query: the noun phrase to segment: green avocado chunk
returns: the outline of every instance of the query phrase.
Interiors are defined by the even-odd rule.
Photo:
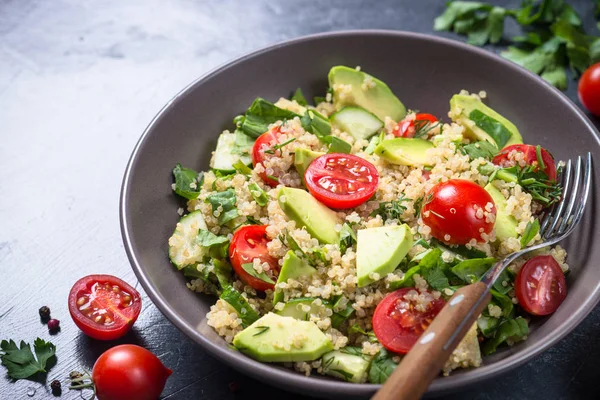
[[[380,80],[361,71],[344,66],[333,66],[328,75],[329,85],[333,90],[333,100],[338,109],[344,106],[356,106],[361,107],[372,113],[383,122],[387,116],[396,121],[401,120],[406,114],[406,108],[394,94],[386,84]]]
[[[295,150],[294,159],[294,165],[303,182],[304,180],[304,174],[311,162],[320,156],[326,154],[321,152],[317,152],[304,148],[300,148]]]
[[[522,144],[523,142],[521,135],[514,124],[476,98],[468,95],[455,95],[450,99],[450,104],[452,119],[459,124],[465,127],[465,136],[479,140],[485,140],[495,145],[499,150],[507,146],[514,144]]]
[[[388,274],[394,271],[398,265],[407,254],[413,243],[413,238],[409,227],[405,224],[397,226],[388,226],[358,230],[357,235],[357,246],[356,265],[358,281],[358,286],[363,287],[378,280],[383,278]],[[372,274],[379,274],[379,279],[373,279]]]
[[[503,195],[492,183],[488,183],[484,188],[491,196],[496,206],[496,218],[494,226],[496,231],[496,238],[503,241],[509,238],[516,238],[518,235],[516,230],[518,225],[516,218],[506,211],[507,206],[507,202]]]
[[[335,231],[335,226],[343,224],[341,220],[334,211],[325,206],[304,190],[295,188],[284,187],[279,190],[278,199],[279,205],[287,217],[295,221],[300,228],[305,227],[309,234],[321,242],[327,244],[334,244],[339,242],[339,232]]]
[[[322,358],[323,372],[328,375],[354,383],[364,383],[367,379],[368,371],[372,358],[362,353],[361,347],[352,347],[348,346],[338,350],[327,353]]]
[[[283,264],[278,276],[277,283],[285,282],[289,279],[294,279],[311,276],[316,273],[316,269],[310,265],[307,261],[298,257],[294,251],[290,250],[285,254]],[[273,305],[283,300],[283,294],[280,290],[276,289],[274,294]]]
[[[433,143],[427,140],[416,138],[396,138],[392,139],[384,140],[376,147],[374,152],[383,159],[393,164],[411,166],[416,166],[420,165],[429,166],[432,160],[426,154],[427,150],[434,147]]]
[[[315,323],[307,321],[301,321],[291,317],[281,316],[270,312],[259,319],[239,333],[234,337],[233,344],[239,351],[261,362],[288,362],[311,361],[316,360],[324,354],[333,350],[332,343],[318,327]]]

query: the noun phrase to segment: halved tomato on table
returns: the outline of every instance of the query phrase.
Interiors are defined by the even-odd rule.
[[[379,175],[375,166],[363,158],[349,154],[334,153],[323,155],[312,161],[305,173],[304,178],[307,188],[312,196],[330,208],[339,209],[345,209],[355,207],[367,201],[377,190]]]
[[[99,340],[113,340],[124,336],[130,329],[138,317],[141,309],[141,297],[138,291],[123,280],[111,275],[89,275],[78,280],[71,289],[68,300],[69,311],[75,323],[86,335]]]
[[[524,264],[520,270],[515,281],[515,291],[519,303],[528,313],[541,316],[550,314],[556,311],[566,297],[567,292],[564,274],[557,261],[550,255],[533,257]]]
[[[230,260],[234,270],[241,280],[255,289],[262,291],[269,289],[274,289],[274,284],[258,278],[252,275],[244,269],[243,265],[252,263],[256,257],[263,263],[267,262],[270,268],[266,275],[274,281],[276,280],[280,269],[277,258],[270,255],[266,244],[270,241],[266,233],[267,225],[248,225],[240,228],[235,232],[230,244],[229,251]]]
[[[381,344],[387,349],[393,352],[403,354],[408,352],[442,309],[446,302],[442,297],[436,299],[428,292],[420,292],[415,288],[402,288],[387,295],[376,307],[372,321],[374,333]],[[420,294],[428,293],[431,297],[431,301],[424,307],[419,301],[414,299],[415,293]]]
[[[502,167],[511,167],[517,164],[515,156],[519,153],[523,154],[523,159],[527,165],[535,165],[537,170],[543,171],[548,177],[549,181],[556,181],[557,174],[555,161],[551,154],[546,150],[540,147],[539,152],[537,146],[522,144],[515,144],[503,148],[492,160],[493,163]]]
[[[278,149],[273,149],[273,147],[278,145],[281,134],[279,127],[274,127],[258,137],[253,146],[252,151],[252,161],[254,168],[260,163],[264,168],[264,162],[272,157],[281,155],[281,151]],[[277,176],[275,176],[275,172],[268,173],[268,171],[264,171],[258,174],[265,183],[272,187],[276,187],[278,184]]]
[[[418,129],[428,123],[434,123],[438,121],[438,120],[434,115],[426,113],[417,113],[414,120],[410,120],[406,119],[399,122],[394,128],[392,132],[396,137],[401,137],[410,138],[414,137]]]

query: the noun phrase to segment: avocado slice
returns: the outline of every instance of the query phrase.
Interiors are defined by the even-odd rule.
[[[395,138],[393,139],[383,140],[375,149],[375,154],[376,154],[385,160],[393,164],[412,166],[422,165],[429,166],[432,160],[426,155],[426,151],[434,147],[433,143],[427,140],[416,138]]]
[[[413,239],[412,234],[407,224],[396,226],[388,226],[358,230],[357,235],[357,246],[356,265],[358,281],[358,286],[363,287],[377,280],[369,276],[373,273],[379,274],[379,279],[384,278],[388,274],[394,271],[398,265],[407,254],[413,243]]]
[[[361,347],[354,347],[348,346],[339,350],[333,351],[326,354],[322,357],[323,372],[328,375],[345,380],[349,382],[358,383],[362,383],[366,382],[369,368],[372,357],[362,354]]]
[[[378,79],[361,71],[344,66],[333,66],[328,75],[329,85],[333,90],[333,100],[338,110],[344,106],[356,106],[361,107],[377,116],[380,120],[384,121],[385,117],[389,117],[395,121],[401,120],[406,114],[406,108],[385,83]],[[334,88],[335,84],[340,85],[349,85],[349,91]]]
[[[342,223],[335,212],[324,205],[307,192],[301,189],[284,187],[279,190],[278,199],[279,205],[287,217],[295,221],[300,228],[305,227],[309,234],[323,243],[328,244],[334,244],[338,242],[340,233],[335,230],[335,226]]]
[[[305,298],[296,298],[292,299],[285,303],[284,308],[276,312],[278,315],[290,317],[303,321],[309,320],[311,314],[317,314],[321,308],[312,303],[317,299],[313,297],[308,298],[304,297]],[[308,306],[311,308],[308,312],[303,310],[303,306]]]
[[[304,148],[300,148],[295,150],[294,159],[294,165],[302,180],[304,183],[304,174],[306,170],[312,161],[320,156],[326,154],[321,152],[317,152]]]
[[[317,359],[326,353],[333,350],[332,343],[318,327],[315,323],[307,321],[300,321],[294,318],[282,316],[270,312],[234,336],[233,345],[241,352],[261,362],[287,362],[310,361]]]
[[[316,273],[316,269],[309,265],[307,261],[298,257],[294,251],[290,250],[285,254],[283,264],[278,276],[277,283],[285,282],[289,279],[295,279],[301,277],[311,276]],[[283,294],[280,290],[276,289],[274,294],[273,305],[283,300]]]
[[[466,95],[454,95],[450,101],[451,114],[454,121],[465,127],[465,135],[473,139],[481,140],[485,140],[495,145],[499,150],[510,145],[523,143],[522,137],[515,125],[507,119],[486,105],[480,100],[474,97]]]
[[[488,183],[484,188],[491,196],[496,206],[496,218],[494,226],[496,230],[496,237],[500,240],[505,240],[508,238],[514,238],[518,237],[517,230],[518,223],[515,217],[506,212],[507,202],[503,195],[492,183]]]

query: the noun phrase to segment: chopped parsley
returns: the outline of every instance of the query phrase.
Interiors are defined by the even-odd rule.
[[[218,212],[218,221],[219,225],[223,225],[239,216],[238,210],[235,206],[237,200],[234,189],[230,188],[222,192],[213,193],[206,198],[205,202],[211,204],[213,213]],[[219,211],[219,207],[223,208]]]
[[[176,194],[187,199],[196,199],[200,193],[200,189],[203,183],[203,174],[200,174],[194,170],[182,167],[181,164],[177,164],[172,171],[175,179],[174,190]]]
[[[410,201],[411,199],[403,197],[399,197],[401,198],[387,202],[380,202],[379,207],[370,213],[370,216],[373,217],[379,215],[383,218],[384,221],[388,220],[393,219],[400,221],[402,215],[407,208],[402,203],[406,201]]]

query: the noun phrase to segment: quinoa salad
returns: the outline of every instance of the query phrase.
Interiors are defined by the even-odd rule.
[[[334,66],[329,73],[329,87],[322,96],[307,102],[301,89],[272,103],[260,97],[219,136],[208,170],[201,173],[180,165],[174,166],[172,190],[187,203],[177,211],[181,217],[168,241],[171,264],[185,275],[189,290],[218,297],[206,316],[208,324],[236,350],[262,362],[278,363],[306,375],[321,374],[354,383],[383,383],[456,290],[479,279],[494,263],[509,254],[540,241],[539,213],[560,199],[561,190],[556,178],[563,164],[556,162],[549,151],[536,144],[526,144],[526,134],[498,112],[485,104],[486,92],[461,92],[451,97],[448,115],[434,115],[407,108],[385,83],[356,67]],[[566,296],[566,253],[559,245],[534,252],[510,264],[492,290],[492,299],[442,369],[445,376],[457,368],[480,367],[483,357],[527,338],[531,319],[554,312]]]

